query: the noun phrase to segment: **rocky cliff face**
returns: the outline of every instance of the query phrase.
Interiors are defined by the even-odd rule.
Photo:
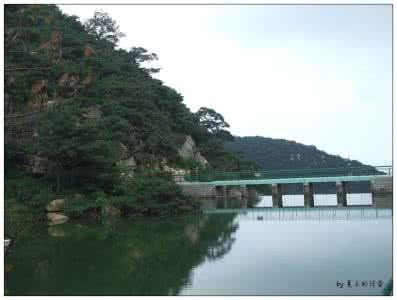
[[[187,136],[185,141],[184,143],[178,151],[179,155],[184,159],[192,159],[199,162],[202,166],[207,166],[208,162],[205,157],[203,157],[197,148],[197,147],[194,141],[191,136]]]
[[[174,181],[177,182],[184,182],[185,180],[184,178],[185,176],[190,174],[190,171],[188,170],[183,169],[179,168],[173,168],[166,165],[163,168],[164,170],[173,174],[174,176]]]
[[[180,157],[186,160],[194,160],[200,163],[204,167],[209,165],[209,164],[205,157],[201,155],[194,141],[191,136],[186,136],[186,140],[179,149],[178,153]],[[173,174],[175,182],[184,182],[184,176],[189,175],[192,171],[181,168],[174,168],[168,166],[166,161],[164,161],[163,168],[164,170],[169,172]]]

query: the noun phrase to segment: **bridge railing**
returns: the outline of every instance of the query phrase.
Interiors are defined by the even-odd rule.
[[[327,177],[342,176],[352,176],[375,175],[392,175],[392,166],[378,166],[374,167],[370,166],[364,166],[362,167],[351,167],[329,168],[305,169],[274,170],[258,171],[221,172],[211,170],[194,173],[184,176],[183,180],[180,177],[178,181],[199,182],[222,181],[241,180],[270,179],[293,178]]]

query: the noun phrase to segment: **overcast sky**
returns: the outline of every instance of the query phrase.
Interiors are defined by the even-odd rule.
[[[187,105],[193,112],[204,106],[213,108],[222,114],[230,125],[232,134],[242,136],[260,136],[286,139],[314,146],[329,153],[375,165],[391,164],[392,158],[392,6],[356,5],[351,6],[303,5],[208,6],[71,5],[61,6],[64,13],[77,15],[83,21],[92,16],[95,10],[103,10],[116,20],[127,37],[121,40],[120,47],[128,49],[134,46],[143,47],[159,55],[159,61],[152,66],[162,68],[157,77],[182,94]]]

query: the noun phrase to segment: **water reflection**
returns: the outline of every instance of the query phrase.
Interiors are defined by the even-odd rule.
[[[239,226],[233,220],[237,214],[229,214],[219,218],[207,215],[173,219],[153,219],[122,221],[109,225],[93,223],[71,223],[52,228],[38,227],[22,238],[6,258],[8,264],[13,265],[13,270],[6,274],[6,286],[8,295],[174,295],[179,293],[181,288],[189,284],[191,270],[205,261],[216,261],[227,254],[235,241],[234,235]]]
[[[325,221],[329,222],[331,220],[355,220],[392,218],[392,209],[386,209],[367,207],[352,207],[348,208],[338,207],[330,207],[322,208],[324,207],[311,208],[291,207],[289,208],[261,208],[245,209],[237,208],[217,210],[207,211],[207,214],[214,214],[237,213],[235,220],[254,220],[267,222],[268,221],[305,220],[312,220]]]
[[[282,209],[233,209],[240,212],[235,220],[240,225],[236,235],[236,241],[228,255],[212,264],[202,264],[195,268],[192,275],[192,282],[181,291],[181,295],[380,295],[392,276],[392,222],[390,209],[361,208],[341,209],[321,208],[313,209],[286,208]],[[214,215],[228,214],[228,211],[214,211]],[[338,282],[345,282],[344,288],[337,286]],[[354,287],[355,282],[359,282],[360,286]],[[346,286],[350,280],[352,286]],[[376,210],[380,214],[376,218]],[[369,285],[374,281],[376,285]],[[332,214],[336,211],[337,215]]]
[[[375,207],[317,207],[313,208],[293,207],[275,208],[265,207],[268,195],[263,197],[245,198],[222,198],[202,200],[207,213],[178,218],[146,218],[130,220],[121,219],[106,223],[82,222],[72,222],[54,227],[35,227],[21,238],[6,258],[5,286],[7,295],[379,295],[383,292],[381,287],[339,288],[336,282],[352,280],[388,282],[392,276],[392,210]],[[385,197],[375,202],[390,203],[391,197]]]

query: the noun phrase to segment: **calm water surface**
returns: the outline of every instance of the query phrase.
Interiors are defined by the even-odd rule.
[[[392,209],[356,208],[295,208],[273,209],[261,207],[261,200],[245,205],[257,208],[236,208],[231,199],[225,208],[212,209],[201,215],[166,219],[149,218],[134,220],[119,220],[100,223],[92,222],[73,222],[53,227],[39,226],[26,233],[15,245],[5,259],[5,288],[8,295],[226,295],[379,295],[392,277]],[[212,206],[221,207],[225,202],[217,200]],[[376,281],[375,287],[370,286],[370,281]],[[349,279],[352,287],[347,286]]]

